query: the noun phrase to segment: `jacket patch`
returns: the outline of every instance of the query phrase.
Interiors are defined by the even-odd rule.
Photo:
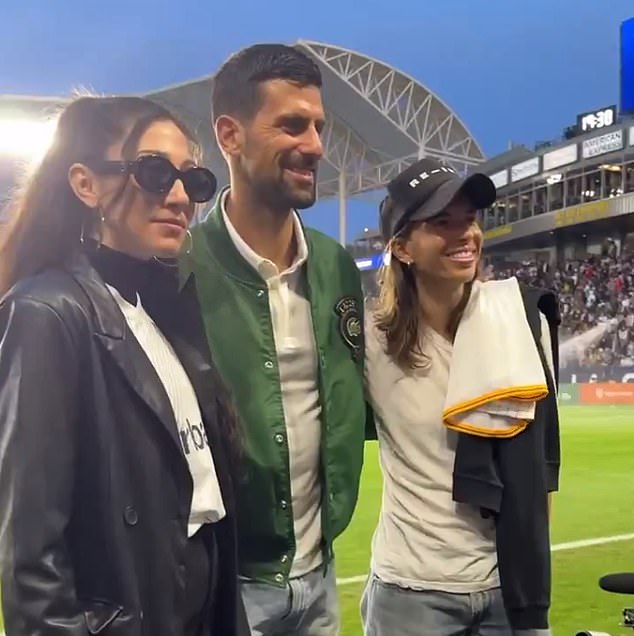
[[[358,304],[357,300],[351,296],[347,296],[340,299],[335,306],[335,311],[339,318],[339,332],[346,345],[350,348],[355,359],[359,359],[362,355],[363,351],[363,332]]]

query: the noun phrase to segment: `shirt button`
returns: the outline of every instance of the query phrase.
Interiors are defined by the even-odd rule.
[[[283,435],[278,433],[279,434],[276,434],[274,438],[275,440],[278,444],[283,444],[284,442],[284,437]]]
[[[281,500],[280,504],[282,509],[287,509],[288,505],[287,501],[285,500]]]
[[[257,297],[260,298],[264,296],[265,292],[264,290],[260,289],[257,293]]]
[[[282,556],[281,561],[282,563],[286,563],[288,560],[288,554],[287,556],[286,554]]]
[[[124,511],[124,520],[127,525],[134,526],[138,523],[138,514],[136,510],[131,506],[127,506]]]
[[[275,581],[278,583],[282,583],[284,580],[284,576],[280,573],[279,573],[275,575]]]
[[[274,365],[273,366],[273,362],[269,360],[264,363],[264,367],[267,369],[272,369]]]

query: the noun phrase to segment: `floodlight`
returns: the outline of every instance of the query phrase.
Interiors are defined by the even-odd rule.
[[[5,156],[32,161],[37,161],[42,158],[51,144],[56,128],[57,123],[56,119],[42,119],[17,118],[13,119],[0,119],[0,156]]]

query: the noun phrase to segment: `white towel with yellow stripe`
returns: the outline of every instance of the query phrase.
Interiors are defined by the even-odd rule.
[[[448,428],[477,436],[507,438],[518,434],[534,419],[536,403],[548,394],[545,372],[527,319],[518,281],[513,277],[509,279],[475,283],[458,328],[454,342],[443,419]]]

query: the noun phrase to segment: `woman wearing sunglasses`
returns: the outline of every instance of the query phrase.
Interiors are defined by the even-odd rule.
[[[60,116],[54,142],[20,197],[14,203],[9,227],[4,228],[0,250],[0,519],[2,610],[7,634],[38,636],[99,634],[170,636],[229,636],[248,633],[237,586],[232,469],[239,454],[237,429],[228,398],[211,361],[200,322],[192,279],[180,287],[172,262],[181,250],[191,249],[188,227],[197,204],[211,200],[217,183],[212,173],[197,165],[197,143],[184,126],[162,107],[140,98],[81,98],[71,103]]]

